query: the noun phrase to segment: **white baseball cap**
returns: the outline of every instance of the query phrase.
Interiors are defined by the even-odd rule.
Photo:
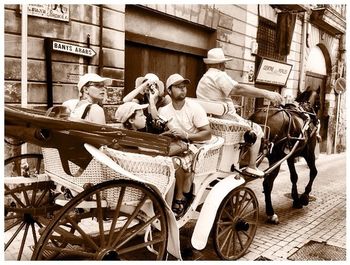
[[[232,58],[226,58],[222,49],[223,48],[214,48],[210,50],[209,50],[206,58],[203,59],[204,63],[209,64],[213,64],[220,63],[232,60]]]
[[[115,114],[115,119],[119,122],[123,123],[127,121],[133,113],[137,110],[139,110],[147,108],[149,104],[139,104],[135,102],[126,102],[119,106]]]
[[[135,87],[139,87],[142,83],[148,80],[149,80],[157,84],[159,92],[159,96],[162,97],[164,94],[164,85],[162,81],[160,80],[158,76],[152,73],[148,73],[143,77],[138,77],[135,81]]]
[[[166,83],[166,88],[168,89],[173,85],[177,85],[184,82],[184,83],[189,84],[190,82],[190,80],[182,77],[180,74],[176,73],[171,75],[170,75],[167,80]]]
[[[88,73],[81,76],[80,76],[78,84],[78,89],[80,93],[81,91],[81,89],[89,82],[95,82],[100,83],[102,82],[106,84],[106,81],[110,81],[112,79],[108,78],[102,77],[97,74],[93,73]]]

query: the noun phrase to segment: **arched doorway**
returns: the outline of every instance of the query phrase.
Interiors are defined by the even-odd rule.
[[[327,152],[327,144],[328,128],[329,116],[327,111],[325,99],[326,90],[327,72],[327,67],[325,58],[323,52],[317,45],[310,50],[306,66],[305,87],[306,89],[309,85],[313,89],[317,91],[319,88],[319,92],[321,103],[321,107],[318,113],[318,118],[319,116],[321,126],[320,133],[322,139],[320,143],[320,152]]]

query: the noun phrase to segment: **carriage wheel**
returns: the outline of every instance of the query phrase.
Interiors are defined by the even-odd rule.
[[[68,202],[45,230],[34,250],[32,260],[140,260],[160,260],[165,258],[166,253],[168,231],[167,218],[163,201],[154,191],[144,184],[129,180],[110,180],[96,185],[82,192]]]
[[[12,258],[15,252],[18,260],[22,259],[24,252],[28,252],[29,246],[37,243],[39,235],[38,231],[42,226],[50,220],[46,219],[53,213],[57,206],[52,205],[53,197],[51,191],[54,186],[52,182],[38,182],[40,183],[22,184],[5,184],[4,197],[4,205],[5,211],[4,220],[5,236],[4,245],[5,257],[10,254]],[[44,157],[40,154],[26,154],[12,157],[5,160],[5,168],[4,172],[6,177],[29,177],[35,174],[43,173],[43,166],[42,161]],[[20,247],[17,246],[19,242]]]
[[[10,176],[22,176],[27,177],[32,176],[35,174],[44,173],[43,160],[43,155],[41,154],[36,154],[32,153],[34,154],[24,154],[12,157],[6,159],[4,164],[5,166],[5,174],[7,177]]]
[[[226,260],[235,260],[243,256],[249,247],[255,235],[257,227],[258,217],[258,202],[254,193],[251,189],[244,187],[239,187],[239,188],[232,190],[224,199],[221,204],[217,213],[213,229],[213,240],[215,251],[220,258]]]

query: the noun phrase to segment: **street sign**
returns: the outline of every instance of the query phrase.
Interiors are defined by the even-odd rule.
[[[346,79],[344,78],[338,78],[335,83],[335,87],[334,88],[337,94],[343,94],[341,93],[345,92],[346,88]]]
[[[59,42],[57,41],[53,41],[52,46],[53,44],[52,49],[56,51],[66,52],[83,56],[92,57],[96,55],[96,52],[92,49],[87,47],[83,47],[71,44]]]

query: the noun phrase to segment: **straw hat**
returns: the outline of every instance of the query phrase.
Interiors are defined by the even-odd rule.
[[[209,64],[215,64],[224,62],[232,60],[232,58],[226,58],[222,49],[223,48],[214,48],[208,51],[208,53],[207,58],[205,58],[203,59],[204,63]]]

